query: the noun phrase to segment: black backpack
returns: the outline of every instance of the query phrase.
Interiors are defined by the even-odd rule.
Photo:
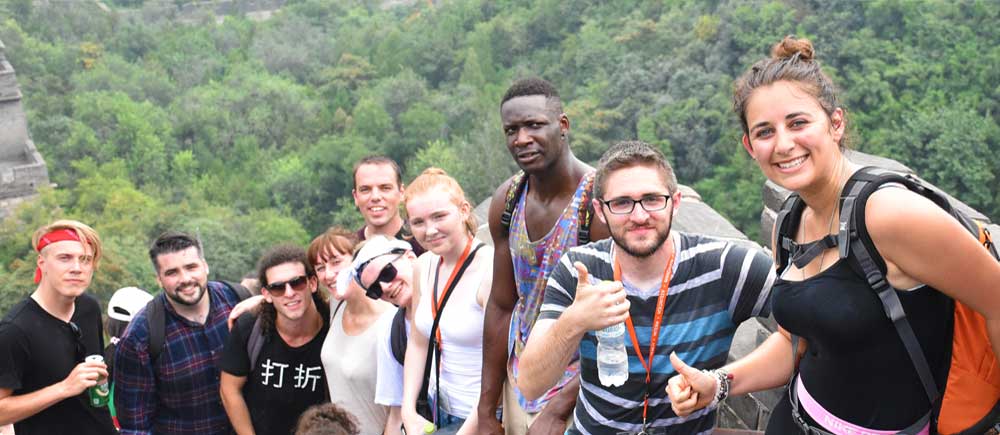
[[[779,275],[791,261],[802,267],[826,249],[837,247],[840,259],[847,259],[852,270],[869,284],[880,300],[886,315],[892,322],[919,376],[932,407],[930,414],[899,433],[912,434],[922,429],[930,420],[932,433],[953,434],[982,434],[995,425],[1000,426],[1000,367],[991,348],[983,316],[958,301],[948,298],[953,308],[951,321],[952,339],[949,371],[945,385],[937,385],[925,356],[908,320],[896,291],[885,279],[886,265],[876,248],[866,236],[865,209],[869,196],[888,183],[902,186],[929,199],[961,223],[996,259],[1000,258],[988,229],[951,205],[945,194],[912,174],[904,174],[876,167],[864,167],[851,176],[841,193],[840,218],[837,236],[829,235],[815,242],[799,245],[793,239],[806,204],[794,193],[786,199],[775,221],[776,268]],[[827,433],[816,428],[803,428],[804,420],[799,419],[797,398],[791,385],[789,392],[796,422],[808,433]],[[797,349],[798,337],[793,336],[793,348]]]
[[[393,357],[400,365],[404,364],[405,357],[407,346],[407,336],[405,322],[405,315],[406,309],[400,306],[394,316],[390,328],[390,347]]]
[[[577,244],[584,245],[590,242],[590,226],[592,222],[594,214],[593,204],[590,200],[593,196],[593,191],[595,174],[592,172],[584,176],[586,180],[586,187],[584,193],[581,198],[581,206],[579,210],[579,222]],[[511,179],[509,187],[506,195],[504,212],[501,217],[501,232],[505,237],[509,235],[509,231],[512,221],[514,210],[519,200],[525,189],[528,178],[523,170],[517,172]]]
[[[151,361],[155,364],[162,352],[165,340],[165,313],[164,298],[155,297],[146,305],[146,319],[149,336],[149,353]],[[248,351],[251,356],[251,365],[254,363],[263,343],[259,320],[254,325],[248,344]],[[225,286],[237,294],[240,300],[244,300],[252,296],[250,291],[240,284],[227,281],[219,281]]]

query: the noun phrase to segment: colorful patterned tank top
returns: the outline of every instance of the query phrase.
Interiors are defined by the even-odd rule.
[[[510,370],[516,380],[519,372],[518,362],[539,312],[548,278],[564,252],[578,243],[579,214],[581,202],[593,173],[582,178],[571,201],[549,233],[537,241],[530,241],[526,228],[524,210],[525,199],[530,185],[526,185],[516,205],[509,233],[509,242],[517,290],[519,298],[512,315],[509,338]],[[532,413],[539,412],[545,404],[561,390],[566,383],[579,373],[578,355],[574,355],[571,363],[558,383],[538,400],[527,401],[516,388],[519,403],[526,412]]]

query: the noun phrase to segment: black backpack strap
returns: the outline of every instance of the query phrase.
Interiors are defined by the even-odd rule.
[[[229,281],[224,280],[220,282],[234,291],[237,295],[241,301],[247,299],[253,295],[250,290],[241,284]]]
[[[865,209],[868,198],[881,186],[887,183],[900,183],[909,189],[926,196],[933,193],[924,186],[919,190],[913,186],[921,183],[915,178],[879,168],[865,167],[854,174],[843,190],[847,193],[842,194],[840,237],[849,239],[849,255],[843,254],[866,281],[880,299],[885,313],[895,328],[920,378],[930,403],[935,404],[940,397],[940,393],[927,360],[920,344],[909,322],[896,290],[886,280],[886,265],[874,245],[867,236],[867,230],[865,226]],[[845,250],[845,245],[841,245],[841,252]]]
[[[799,401],[796,383],[798,379],[799,369],[798,349],[800,341],[800,337],[793,334],[791,337],[792,347],[793,369],[788,385],[787,392],[789,396],[791,408],[792,418],[794,422],[804,434],[811,435],[835,435],[831,433],[811,425],[803,418],[799,409]]]
[[[786,266],[789,264],[792,253],[795,248],[794,234],[798,227],[805,204],[797,194],[792,193],[784,202],[776,217],[772,238],[775,250],[774,254],[776,266],[776,272],[780,276]]]
[[[251,371],[256,367],[256,363],[260,354],[263,345],[265,341],[262,331],[261,319],[258,315],[255,320],[250,334],[248,338],[247,347]]]
[[[165,336],[165,302],[164,298],[158,295],[151,300],[147,305],[145,311],[149,340],[148,345],[148,349],[150,360],[155,366],[164,346]]]
[[[393,357],[400,365],[404,364],[406,350],[407,348],[407,338],[405,322],[405,315],[406,309],[400,306],[394,316],[390,328],[390,347]]]
[[[517,172],[511,179],[505,199],[505,206],[504,211],[501,217],[501,233],[505,236],[509,235],[509,230],[512,222],[513,214],[519,199],[524,192],[527,182],[527,176],[523,170]]]

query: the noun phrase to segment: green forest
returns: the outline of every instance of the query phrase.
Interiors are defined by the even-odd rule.
[[[214,278],[236,279],[248,272],[263,249],[282,240],[303,244],[332,224],[356,228],[361,220],[351,200],[351,167],[359,157],[377,152],[399,160],[408,180],[431,164],[457,177],[475,203],[485,198],[516,169],[506,150],[499,122],[499,98],[513,80],[527,76],[547,77],[560,89],[571,124],[570,143],[578,157],[593,163],[612,142],[636,138],[655,144],[671,158],[681,182],[695,188],[708,203],[753,238],[759,238],[762,176],[739,146],[740,129],[731,109],[732,81],[786,34],[811,38],[825,69],[842,89],[854,149],[892,157],[989,216],[1000,217],[1000,126],[1000,4],[995,0],[775,0],[617,0],[438,0],[388,7],[375,0],[292,0],[265,21],[232,16],[180,21],[170,13],[152,13],[151,0],[83,1],[0,0],[0,37],[18,77],[32,137],[47,162],[54,187],[0,224],[0,310],[5,310],[31,291],[35,256],[30,247],[31,231],[50,220],[69,216],[93,225],[103,237],[106,253],[91,289],[102,299],[126,284],[157,290],[146,252],[149,240],[167,228],[199,234]]]

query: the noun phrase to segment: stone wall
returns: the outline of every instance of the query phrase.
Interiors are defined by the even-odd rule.
[[[163,20],[173,20],[183,23],[197,23],[202,22],[206,19],[213,19],[217,22],[221,22],[227,16],[243,16],[251,20],[262,21],[267,19],[287,3],[287,0],[224,0],[190,1],[182,4],[178,4],[172,0],[154,0],[147,2],[137,9],[123,9],[115,11],[126,17],[139,17],[146,22],[153,22]]]
[[[49,184],[47,168],[44,160],[37,150],[29,135],[26,123],[26,119],[21,103],[22,96],[16,81],[15,70],[5,57],[3,44],[0,40],[0,133],[0,196],[0,219],[4,218],[20,203],[36,194],[38,188]]]

